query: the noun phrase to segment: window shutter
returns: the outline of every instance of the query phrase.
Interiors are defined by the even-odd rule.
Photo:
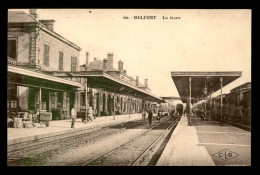
[[[43,63],[45,66],[49,66],[49,46],[45,44],[44,45],[44,53],[43,57],[44,55]]]
[[[60,51],[59,54],[59,70],[62,71],[63,71],[63,52]]]
[[[74,72],[76,71],[77,62],[77,58],[75,57],[71,57],[71,71]]]
[[[71,57],[71,70],[73,73],[73,57]]]

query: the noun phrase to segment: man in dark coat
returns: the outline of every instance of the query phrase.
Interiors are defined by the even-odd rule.
[[[152,119],[153,113],[151,109],[150,108],[148,115],[149,124],[151,125],[152,123]]]

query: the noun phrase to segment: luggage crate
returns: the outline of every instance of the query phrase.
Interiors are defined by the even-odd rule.
[[[52,119],[52,113],[48,112],[40,112],[40,122],[45,123],[48,128],[49,126],[49,124]]]

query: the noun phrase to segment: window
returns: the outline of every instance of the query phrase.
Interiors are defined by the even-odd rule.
[[[85,92],[81,92],[80,95],[80,106],[85,106]]]
[[[59,71],[63,71],[63,52],[61,51],[59,51]]]
[[[51,108],[55,108],[56,107],[55,104],[55,94],[51,94]]]
[[[8,84],[7,97],[7,107],[10,108],[17,108],[17,87],[12,85]]]
[[[15,39],[8,39],[8,57],[15,59],[17,58],[17,40]]]
[[[76,71],[77,63],[77,58],[75,57],[71,57],[71,71],[74,72]]]
[[[62,92],[58,92],[58,100],[57,98],[58,102],[57,101],[58,105],[62,106],[63,102],[63,93]]]
[[[44,45],[44,49],[43,62],[44,67],[45,66],[49,66],[49,45],[45,44]]]

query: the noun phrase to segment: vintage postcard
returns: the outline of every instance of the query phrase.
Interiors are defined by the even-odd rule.
[[[251,37],[252,9],[61,9],[34,9],[8,9],[8,49],[7,122],[7,166],[13,166],[251,166]]]

